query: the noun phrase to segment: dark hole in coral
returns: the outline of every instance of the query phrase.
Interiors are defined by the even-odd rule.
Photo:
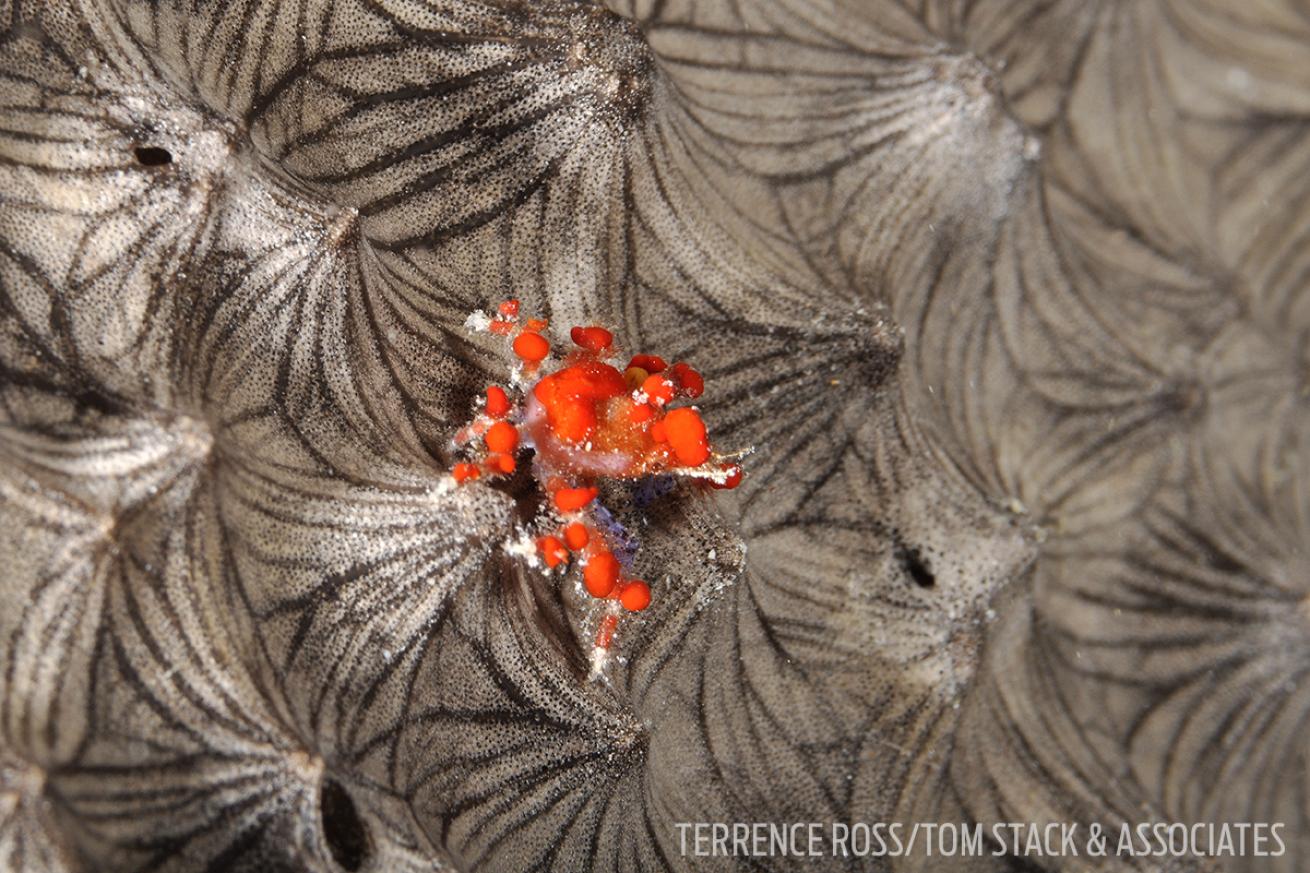
[[[358,871],[366,860],[369,850],[369,841],[367,829],[350,795],[340,783],[330,778],[324,778],[320,790],[320,813],[325,842],[334,860],[345,870]]]
[[[508,480],[504,480],[504,489],[515,501],[516,517],[525,524],[529,524],[541,510],[546,497],[531,471],[536,451],[530,448],[525,452],[519,454],[517,470]]]
[[[899,550],[898,556],[905,570],[915,584],[922,588],[933,588],[936,582],[934,574],[924,561],[918,550],[911,547],[904,547]]]
[[[174,160],[170,151],[161,147],[153,146],[139,146],[132,149],[138,162],[143,166],[151,167],[168,165]]]

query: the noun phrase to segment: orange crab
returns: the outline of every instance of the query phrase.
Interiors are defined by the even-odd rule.
[[[609,524],[599,523],[598,482],[607,479],[635,480],[664,473],[693,478],[715,488],[736,488],[743,471],[734,458],[715,454],[698,409],[678,402],[700,398],[706,386],[701,374],[683,361],[670,366],[659,356],[637,353],[620,369],[612,332],[598,325],[576,326],[570,330],[571,347],[559,354],[546,335],[547,322],[537,319],[520,320],[520,302],[507,299],[491,318],[476,312],[468,324],[506,338],[519,364],[507,386],[489,385],[481,413],[456,436],[456,448],[471,459],[456,464],[451,471],[457,483],[515,473],[520,450],[533,449],[532,474],[551,496],[549,522],[536,540],[537,550],[549,571],[578,565],[584,590],[607,605],[593,648],[593,676],[603,667],[622,613],[646,610],[653,595],[647,582],[627,576]]]

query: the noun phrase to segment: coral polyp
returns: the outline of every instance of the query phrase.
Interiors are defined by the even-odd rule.
[[[686,402],[700,397],[706,388],[703,376],[686,361],[669,365],[659,355],[636,353],[623,365],[612,331],[598,325],[576,325],[569,331],[570,345],[562,352],[547,338],[547,321],[521,318],[519,300],[503,301],[492,318],[475,312],[466,325],[506,339],[510,351],[507,385],[488,385],[480,413],[454,437],[456,454],[462,458],[451,469],[457,484],[481,478],[504,478],[517,472],[521,455],[531,451],[530,474],[547,498],[533,523],[537,553],[548,572],[577,570],[583,589],[606,607],[593,643],[592,678],[603,672],[621,614],[644,611],[653,601],[649,583],[629,575],[634,556],[621,527],[600,504],[601,484],[608,480],[640,481],[660,476],[682,476],[713,488],[732,489],[742,481],[741,451],[728,456],[715,452],[699,410]]]

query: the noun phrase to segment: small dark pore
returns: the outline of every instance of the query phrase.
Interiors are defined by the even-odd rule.
[[[325,777],[320,787],[320,813],[324,840],[333,858],[340,867],[352,873],[361,869],[369,853],[369,842],[367,829],[350,795],[340,783],[329,777]]]
[[[912,547],[902,547],[898,552],[898,557],[905,570],[915,584],[922,588],[929,589],[935,586],[935,577],[931,570],[924,561],[918,550]]]
[[[137,146],[133,150],[136,159],[140,165],[150,167],[164,166],[172,163],[173,157],[170,151],[161,147],[153,146]]]

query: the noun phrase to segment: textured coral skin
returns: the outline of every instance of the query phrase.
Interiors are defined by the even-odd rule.
[[[1225,862],[1217,870],[1305,870],[1310,634],[1307,331],[1310,327],[1310,17],[1303,2],[1044,0],[613,0],[606,4],[493,0],[0,0],[0,870],[686,870],[674,824],[685,821],[1286,821],[1287,857]],[[448,439],[504,364],[495,347],[461,328],[467,312],[512,295],[554,322],[615,325],[621,342],[696,363],[716,390],[703,407],[717,440],[760,448],[738,492],[671,494],[645,519],[640,556],[656,600],[627,637],[609,685],[578,674],[579,598],[551,587],[503,547],[534,498],[530,484],[448,486]],[[829,864],[832,869],[943,870],[940,860]],[[1010,870],[990,856],[948,869]]]

